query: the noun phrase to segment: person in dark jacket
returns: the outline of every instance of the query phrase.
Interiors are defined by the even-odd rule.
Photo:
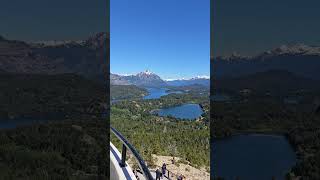
[[[160,180],[161,174],[161,173],[160,169],[157,169],[156,172],[156,180]]]
[[[162,179],[165,175],[166,173],[166,165],[167,164],[163,163],[162,168],[162,177],[161,175]]]

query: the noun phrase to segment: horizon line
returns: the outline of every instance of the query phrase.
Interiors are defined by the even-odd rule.
[[[180,80],[189,80],[195,78],[197,78],[210,79],[210,75],[208,75],[204,73],[203,73],[200,75],[192,75],[188,77],[184,76],[186,77],[163,77],[163,75],[156,73],[152,71],[148,70],[150,72],[154,74],[159,76],[162,79],[167,81]],[[146,72],[147,71],[142,71],[135,73],[119,73],[111,72],[110,70],[110,74],[114,74],[122,76],[131,76],[136,75],[142,72]]]

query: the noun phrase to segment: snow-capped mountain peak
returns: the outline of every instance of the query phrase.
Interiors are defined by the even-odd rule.
[[[123,80],[128,84],[147,87],[157,87],[166,86],[166,82],[161,79],[158,75],[148,70],[146,70],[146,71],[138,73],[135,75],[130,75],[126,76],[122,75],[114,75],[115,78],[114,79],[111,83],[115,85],[120,85],[125,84],[119,80]],[[119,83],[117,82],[121,82],[121,84]]]
[[[275,54],[300,54],[305,53],[312,49],[311,47],[303,44],[293,44],[291,45],[282,45],[279,47],[271,51],[272,52]]]
[[[148,75],[154,74],[150,71],[148,70],[147,69],[144,73]]]
[[[273,56],[288,55],[309,55],[320,56],[320,46],[312,46],[301,43],[297,43],[293,44],[285,44],[273,49],[265,51],[261,53],[254,56],[243,56],[237,53],[232,53],[231,55],[227,56],[219,56],[215,58],[222,60],[231,61],[236,60],[234,61],[243,60],[252,60],[257,58],[261,58],[263,59],[267,57]]]
[[[234,52],[230,55],[224,56],[220,56],[217,58],[226,60],[231,61],[241,59],[250,59],[251,57],[252,56],[247,56],[241,55],[241,54],[237,52]]]
[[[38,41],[32,42],[29,44],[35,45],[39,45],[43,47],[52,47],[61,46],[66,45],[64,46],[77,45],[84,45],[85,43],[85,41],[83,40],[77,40],[79,41],[73,40],[48,40],[46,41]]]
[[[299,43],[297,44],[281,45],[280,47],[267,51],[264,53],[262,54],[271,55],[284,55],[288,54],[289,55],[320,55],[320,47],[316,46],[311,46],[301,43]]]
[[[104,48],[106,45],[107,39],[110,37],[108,33],[103,32],[99,32],[99,33],[94,34],[91,36],[86,40],[51,40],[37,41],[33,41],[29,42],[30,44],[34,46],[47,47],[52,47],[63,46],[67,47],[78,46],[85,46],[90,47],[94,49]]]
[[[193,78],[191,79],[210,79],[210,76],[206,75],[199,75]]]
[[[145,72],[141,72],[136,75],[138,76],[152,76],[156,75],[156,74],[148,70],[143,71]]]
[[[166,81],[186,81],[191,80],[206,79],[210,79],[210,76],[206,75],[200,75],[190,78],[175,78],[177,79],[171,78],[173,79],[169,78],[171,79],[166,79]]]
[[[191,85],[198,84],[208,86],[210,82],[209,76],[205,75],[198,76],[191,78],[171,79],[162,80],[158,75],[148,70],[146,70],[146,71],[138,73],[135,75],[131,75],[127,76],[121,75],[112,74],[113,76],[111,79],[111,84],[120,85],[127,84],[131,84],[139,86],[159,87],[164,86],[171,85],[176,86]]]
[[[232,61],[220,57],[216,57],[213,62],[216,67],[220,67],[215,69],[215,77],[219,78],[226,77],[238,77],[244,75],[271,70],[284,70],[303,76],[314,79],[319,79],[319,71],[317,67],[320,67],[320,46],[315,46],[303,44],[299,44],[290,44],[282,45],[272,49],[260,53],[250,58],[244,59],[239,58]]]
[[[185,78],[168,78],[170,79],[165,79],[165,81],[172,81],[185,80],[189,80]]]

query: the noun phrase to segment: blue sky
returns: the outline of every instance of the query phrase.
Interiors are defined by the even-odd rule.
[[[254,55],[262,51],[277,47],[283,44],[296,43],[305,43],[311,45],[320,45],[320,39],[319,35],[320,29],[320,22],[319,24],[320,13],[319,9],[320,5],[320,0],[309,0],[305,1],[297,0],[213,0],[212,8],[213,22],[212,27],[213,34],[212,38],[213,42],[213,56],[224,55],[229,55],[233,52],[238,52],[245,55]]]
[[[29,0],[25,1],[17,0],[6,0],[1,1],[0,12],[0,35],[10,39],[31,41],[48,40],[81,40],[86,39],[90,36],[98,32],[109,31],[109,0],[56,0],[52,1],[40,0]]]
[[[111,0],[110,9],[111,67],[111,72],[119,74],[134,74],[147,69],[160,75],[163,79],[182,78],[188,78],[200,75],[209,75],[210,51],[210,0],[119,0]]]

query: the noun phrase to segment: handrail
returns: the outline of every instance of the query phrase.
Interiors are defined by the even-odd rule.
[[[154,180],[154,179],[144,161],[137,151],[128,141],[128,140],[123,137],[121,133],[118,132],[115,128],[111,127],[110,128],[112,133],[114,133],[117,138],[123,143],[122,151],[121,153],[122,155],[120,165],[121,167],[125,167],[126,165],[125,160],[126,162],[126,153],[127,149],[130,151],[138,162],[138,164],[143,173],[143,175],[146,179],[147,180]]]

